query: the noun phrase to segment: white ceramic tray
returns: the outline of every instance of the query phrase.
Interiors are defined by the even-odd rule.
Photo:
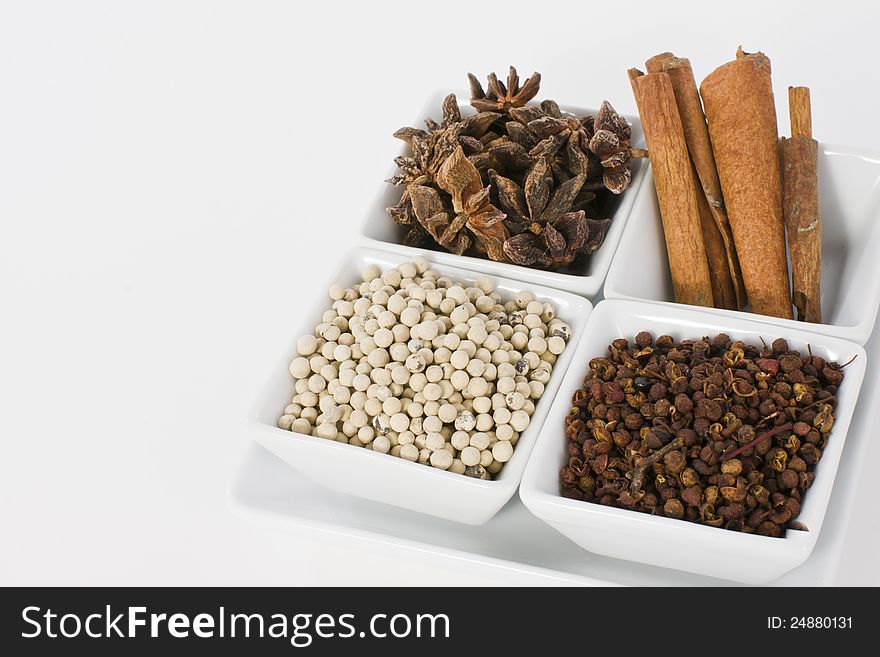
[[[478,527],[466,526],[329,491],[309,481],[257,445],[251,445],[230,490],[230,502],[237,512],[336,536],[404,550],[419,552],[453,562],[462,569],[493,569],[502,577],[504,573],[533,575],[535,583],[554,584],[670,586],[727,585],[731,582],[589,554],[530,514],[516,496],[489,523]],[[875,367],[866,376],[845,446],[824,526],[812,555],[802,565],[772,583],[785,586],[832,585],[850,522],[855,492],[867,447],[873,436],[872,411],[880,405],[880,374]],[[874,334],[866,347],[870,358],[875,349],[880,349],[880,337]]]
[[[592,298],[600,292],[648,166],[639,157],[633,160],[632,182],[623,194],[611,199],[609,217],[613,219],[601,248],[585,262],[580,270],[569,273],[551,272],[512,264],[495,262],[483,258],[455,255],[445,251],[413,248],[400,244],[406,228],[394,224],[385,209],[398,203],[402,189],[386,183],[369,209],[362,230],[362,242],[365,247],[385,250],[411,257],[422,253],[438,264],[461,267],[475,272],[514,279],[529,285],[539,285],[563,290]],[[418,117],[406,125],[421,127],[426,116],[440,120],[441,104],[448,92],[438,93]],[[643,136],[638,116],[623,115],[632,127],[632,146],[643,146]],[[468,104],[469,92],[455,91],[463,115],[471,115],[474,111]],[[563,105],[561,109],[576,116],[595,115],[597,110]],[[389,178],[399,171],[393,166],[385,178]],[[408,149],[402,145],[399,154],[408,154]],[[389,133],[400,127],[392,124],[389,128]],[[596,98],[594,103],[599,104],[602,99]]]

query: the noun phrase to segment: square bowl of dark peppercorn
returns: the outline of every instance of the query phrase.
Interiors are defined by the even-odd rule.
[[[812,552],[820,532],[866,366],[866,352],[856,343],[803,330],[785,329],[743,317],[721,316],[684,306],[668,307],[638,301],[604,300],[595,307],[526,468],[520,490],[521,499],[532,512],[588,552],[751,584],[768,582],[803,563]]]
[[[705,310],[717,314],[751,318],[780,325],[784,330],[800,328],[846,339],[864,346],[872,332],[880,306],[880,279],[876,272],[876,259],[880,249],[880,153],[875,149],[818,144],[818,191],[821,220],[820,311],[818,321],[807,322],[755,313],[751,302],[742,310],[719,307]],[[604,285],[604,298],[642,300],[677,306],[675,295],[652,168],[648,165],[644,184],[640,187]],[[796,307],[793,311],[795,318],[801,311]]]
[[[592,298],[600,293],[647,167],[641,146],[644,140],[638,117],[620,115],[605,101],[597,109],[560,105],[550,100],[488,111],[485,104],[467,105],[467,93],[443,94],[434,96],[413,125],[425,122],[426,128],[404,127],[393,134],[403,142],[380,195],[370,209],[361,230],[363,245],[412,257],[422,254],[441,264],[464,267],[475,272],[501,275],[533,285],[542,285]],[[609,147],[615,155],[598,155]],[[471,200],[462,206],[468,193]]]

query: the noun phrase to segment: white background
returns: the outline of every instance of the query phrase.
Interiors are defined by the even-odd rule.
[[[523,77],[538,69],[543,75],[542,95],[570,105],[595,106],[606,97],[622,112],[636,112],[625,70],[666,49],[691,59],[698,80],[734,55],[737,46],[767,52],[773,62],[780,126],[787,126],[787,85],[804,83],[812,88],[814,133],[821,141],[880,147],[876,66],[880,15],[874,3],[475,2],[241,2],[4,2],[0,7],[0,500],[0,584],[486,584],[521,581],[491,572],[466,577],[417,555],[361,548],[232,515],[226,492],[249,440],[240,424],[268,368],[288,342],[304,296],[341,252],[354,245],[365,209],[380,189],[398,145],[390,132],[415,122],[426,98],[438,89],[465,89],[468,70],[481,76],[515,63]],[[880,583],[875,556],[880,546],[877,508],[865,500],[855,512],[839,577],[842,584]],[[860,481],[865,498],[877,499],[871,475]],[[868,458],[877,463],[880,446],[873,444]]]

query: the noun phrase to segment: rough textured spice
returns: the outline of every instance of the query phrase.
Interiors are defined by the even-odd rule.
[[[792,313],[782,211],[781,169],[775,108],[770,73],[770,61],[763,53],[747,54],[740,49],[735,60],[716,69],[701,84],[700,88],[719,177],[751,308],[756,313],[791,319]]]
[[[670,270],[676,302],[709,307],[714,305],[712,287],[702,233],[696,184],[684,134],[669,76],[665,73],[654,73],[646,75],[635,69],[630,69],[630,77],[641,119],[650,156],[667,249]]]
[[[398,204],[387,209],[394,222],[408,227],[402,243],[419,248],[441,248],[453,253],[547,269],[568,270],[601,247],[611,221],[604,215],[610,195],[623,193],[631,181],[632,158],[644,152],[630,147],[630,128],[609,103],[603,102],[596,116],[577,117],[563,112],[554,100],[528,104],[539,92],[540,74],[534,74],[521,84],[515,69],[511,68],[506,84],[490,73],[487,90],[471,75],[471,103],[478,113],[463,117],[454,94],[444,99],[442,121],[426,120],[426,129],[402,128],[394,134],[410,146],[412,153],[394,159],[401,171],[387,182],[404,187]]]
[[[712,275],[714,301],[717,307],[740,310],[746,306],[747,298],[732,232],[724,203],[721,186],[716,167],[707,125],[689,59],[676,57],[668,51],[651,58],[646,63],[648,73],[664,72],[668,74],[673,88],[689,152],[694,165],[699,186],[701,220],[710,271]]]
[[[541,77],[540,73],[534,73],[520,86],[519,77],[515,68],[510,66],[506,85],[499,81],[495,73],[490,73],[488,77],[488,94],[484,91],[478,79],[472,74],[468,74],[471,92],[471,105],[480,110],[500,111],[505,112],[514,107],[521,107],[537,95],[539,90]]]
[[[569,460],[559,473],[562,496],[749,533],[781,537],[787,528],[807,529],[796,520],[804,494],[813,482],[815,465],[833,431],[837,391],[845,376],[839,364],[792,350],[783,338],[761,348],[721,335],[677,342],[671,337],[640,332],[633,340],[618,339],[611,343],[607,355],[593,358],[583,387],[575,392],[564,425]]]
[[[792,300],[798,312],[798,320],[821,323],[820,290],[822,230],[821,224],[818,193],[818,143],[812,138],[809,88],[804,87],[789,87],[789,103],[792,138],[782,140],[783,164],[783,208],[792,267]]]

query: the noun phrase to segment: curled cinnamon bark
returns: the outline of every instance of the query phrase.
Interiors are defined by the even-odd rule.
[[[629,74],[647,143],[661,215],[676,302],[709,307],[714,305],[713,293],[702,232],[696,182],[670,78],[666,73],[654,73],[646,75],[636,69],[630,69]]]
[[[726,210],[707,125],[690,62],[666,52],[651,58],[646,63],[648,73],[666,72],[671,81],[683,128],[688,149],[695,168],[699,186],[699,192],[703,197],[700,207],[704,241],[713,288],[714,301],[717,307],[732,309],[743,309],[748,301],[732,232]]]
[[[782,210],[781,167],[775,109],[770,74],[770,61],[763,53],[747,54],[740,47],[736,59],[716,69],[701,83],[700,88],[719,177],[751,308],[756,313],[791,319],[792,311]]]
[[[792,270],[792,300],[797,310],[798,320],[821,323],[820,286],[822,230],[818,194],[818,143],[812,138],[811,129],[810,95],[808,87],[789,87],[789,106],[792,137],[782,140],[783,162],[783,206]]]

